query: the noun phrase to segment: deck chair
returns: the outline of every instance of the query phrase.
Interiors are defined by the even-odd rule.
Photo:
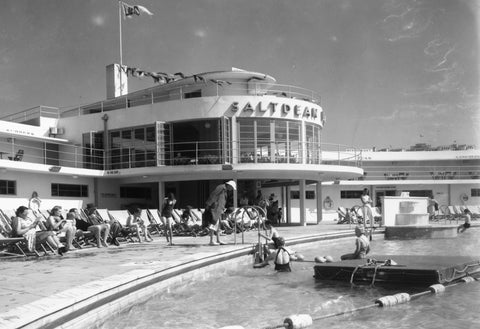
[[[456,220],[458,222],[461,216],[461,214],[458,214],[454,206],[447,206],[449,218],[449,220]]]
[[[10,222],[5,218],[3,212],[0,216],[0,258],[6,258],[25,257],[26,255],[21,246],[21,244],[25,242],[25,238],[21,237],[11,237],[12,228]]]
[[[147,229],[149,230],[150,234],[155,233],[161,234],[158,227],[155,222],[152,221],[147,209],[140,209],[142,210],[140,218],[147,224]]]
[[[0,233],[4,239],[4,246],[9,248],[5,251],[9,254],[5,254],[12,256],[10,253],[16,253],[23,257],[30,256],[36,256],[38,257],[42,255],[36,250],[39,248],[42,250],[44,255],[46,255],[50,252],[55,253],[54,249],[47,243],[45,244],[38,244],[34,250],[30,251],[28,248],[28,241],[23,237],[12,237],[12,231],[13,233],[11,218],[16,215],[14,209],[2,209],[0,212]]]
[[[478,206],[470,205],[466,206],[466,207],[472,214],[472,219],[476,219],[480,218],[480,210]]]
[[[146,209],[146,212],[149,218],[151,224],[152,229],[160,235],[160,236],[163,235],[164,229],[165,229],[165,225],[161,218],[161,217],[157,209]]]
[[[382,215],[379,208],[377,207],[372,207],[372,215],[374,219],[374,223],[381,223],[382,221]]]
[[[127,210],[107,210],[105,209],[107,214],[106,214],[110,219],[110,221],[117,221],[122,227],[123,234],[123,238],[128,242],[136,242],[133,238],[133,232],[131,232],[127,226],[127,220],[130,214]],[[118,235],[117,238],[118,240]]]
[[[348,223],[349,219],[348,217],[347,219],[348,213],[347,215],[347,210],[345,207],[339,206],[337,209],[337,216],[338,214],[337,224],[339,224]]]
[[[23,149],[19,149],[15,155],[14,157],[8,157],[9,160],[18,161],[22,161],[24,153],[24,150]]]

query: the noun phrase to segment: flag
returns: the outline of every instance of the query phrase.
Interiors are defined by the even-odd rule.
[[[125,19],[126,18],[130,18],[135,15],[139,16],[143,13],[151,16],[153,13],[149,11],[146,7],[138,5],[133,5],[133,6],[126,3],[122,2],[122,5]]]

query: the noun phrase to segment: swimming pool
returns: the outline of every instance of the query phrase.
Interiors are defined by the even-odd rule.
[[[272,266],[261,269],[253,269],[251,265],[234,270],[224,269],[211,276],[208,281],[198,281],[193,284],[159,295],[112,318],[97,327],[102,329],[119,328],[218,328],[229,325],[240,325],[246,328],[263,328],[281,324],[286,317],[293,314],[308,313],[314,318],[371,304],[379,297],[400,292],[414,293],[427,290],[423,287],[351,286],[347,283],[335,282],[318,282],[313,277],[313,262],[295,262],[291,273],[275,273]],[[441,295],[429,295],[389,308],[373,308],[351,314],[315,321],[309,328],[407,328],[417,327],[424,328],[438,328],[440,323],[445,327],[460,328],[470,328],[480,324],[480,316],[478,312],[480,292],[480,281],[448,289]],[[414,240],[403,241],[393,240],[388,241],[376,235],[372,243],[372,253],[396,255],[427,255],[473,256],[480,254],[480,242],[477,236],[479,230],[474,229],[466,232],[455,239]],[[337,260],[342,253],[350,252],[353,247],[353,238],[332,241],[322,241],[303,249],[295,248],[304,255],[306,260],[313,260],[315,256],[331,255]]]

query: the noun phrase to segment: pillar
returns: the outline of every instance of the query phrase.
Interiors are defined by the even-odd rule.
[[[300,225],[305,226],[307,225],[306,220],[306,216],[305,199],[306,185],[306,181],[303,179],[299,181],[300,204],[299,208],[300,216]]]
[[[322,199],[323,201],[322,190],[322,183],[321,181],[317,181],[316,186],[316,197],[317,217],[317,224],[319,224],[323,219],[323,204]]]

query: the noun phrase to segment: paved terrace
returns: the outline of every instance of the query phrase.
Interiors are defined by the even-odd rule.
[[[114,312],[116,308],[127,306],[137,298],[145,297],[132,293],[149,285],[164,282],[156,291],[160,291],[169,285],[172,279],[191,270],[198,270],[206,264],[214,264],[220,261],[226,261],[237,256],[246,256],[258,240],[257,231],[245,232],[243,245],[241,233],[236,235],[236,245],[234,241],[234,235],[221,236],[227,244],[220,246],[208,246],[209,237],[174,237],[174,246],[167,246],[165,238],[154,236],[154,243],[122,243],[120,247],[112,246],[108,248],[86,248],[69,252],[63,256],[51,256],[36,258],[9,260],[1,260],[0,299],[2,310],[0,314],[0,328],[54,328],[61,324],[70,312],[76,312],[78,317],[86,311],[101,307],[128,293],[132,295],[129,301],[103,311]],[[324,239],[354,236],[353,225],[338,225],[335,221],[327,220],[317,225],[299,226],[284,226],[276,227],[280,235],[286,238],[287,245],[316,241]],[[53,320],[47,316],[44,323],[34,322],[50,313],[61,313],[63,309],[63,314],[53,316]],[[108,291],[108,296],[98,297],[92,303],[92,296],[100,296]],[[244,261],[252,262],[251,256],[244,257]],[[78,311],[81,304],[84,308]],[[181,278],[181,282],[189,281]],[[77,327],[80,321],[76,319]],[[381,229],[376,233],[382,233]]]

